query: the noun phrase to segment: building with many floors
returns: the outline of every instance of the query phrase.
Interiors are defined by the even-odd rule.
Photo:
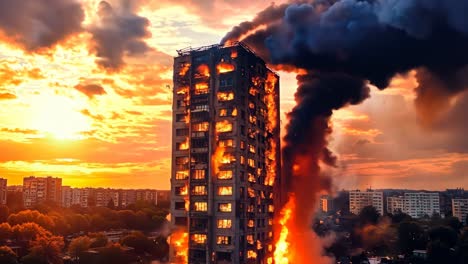
[[[351,213],[358,215],[364,207],[368,206],[372,206],[377,209],[380,215],[384,214],[383,196],[383,192],[379,191],[376,191],[369,189],[365,191],[355,190],[349,192],[349,209]]]
[[[7,179],[1,178],[0,179],[0,205],[6,205],[7,201],[7,195],[8,191],[7,186]]]
[[[234,43],[228,46],[215,45],[193,49],[179,50],[174,62],[172,167],[171,182],[171,221],[177,230],[186,234],[188,249],[172,247],[170,257],[175,263],[188,254],[188,263],[271,263],[273,255],[273,218],[275,203],[282,200],[280,169],[279,102],[279,77],[265,66],[265,62],[242,43]]]
[[[387,197],[387,213],[395,214],[396,213],[402,213],[404,210],[404,202],[405,200],[403,196],[391,196]]]
[[[405,192],[404,195],[404,208],[403,212],[409,215],[414,218],[430,217],[434,214],[440,214],[440,207],[439,192]]]
[[[62,179],[48,176],[49,177],[37,177],[32,176],[23,178],[23,189],[22,187],[23,195],[23,200],[25,208],[29,208],[38,204],[46,201],[53,202],[59,205],[63,204],[62,203]]]
[[[468,208],[468,199],[464,199],[458,198],[452,200],[452,210],[453,216],[458,218],[462,223],[467,224]]]

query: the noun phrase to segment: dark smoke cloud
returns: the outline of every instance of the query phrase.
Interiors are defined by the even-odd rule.
[[[136,14],[136,3],[129,0],[121,0],[119,6],[113,6],[105,1],[100,1],[98,9],[99,25],[94,26],[90,29],[95,43],[95,50],[99,59],[97,63],[105,68],[116,69],[124,64],[123,57],[126,55],[137,55],[145,53],[151,49],[144,40],[152,35],[148,30],[150,24],[149,20]]]
[[[100,85],[96,84],[79,84],[73,87],[75,88],[75,89],[84,94],[90,99],[97,95],[102,95],[106,94],[106,92],[104,88]]]
[[[82,30],[81,25],[84,18],[84,12],[80,3],[74,0],[2,0],[0,3],[0,31],[3,31],[7,37],[11,39],[16,43],[31,51],[52,46],[69,36]]]
[[[236,27],[223,38],[223,42],[238,40],[241,36],[257,52],[273,65],[306,69],[308,74],[298,75],[298,88],[295,96],[297,104],[288,115],[289,123],[286,127],[283,168],[289,181],[288,188],[297,198],[296,226],[308,230],[314,199],[314,194],[322,190],[329,190],[330,185],[320,168],[321,163],[333,166],[336,160],[327,146],[331,128],[329,122],[333,111],[349,105],[359,104],[369,96],[369,84],[385,90],[393,77],[417,68],[419,76],[416,105],[428,116],[433,116],[441,107],[448,106],[447,101],[467,88],[466,72],[465,67],[468,62],[468,20],[465,16],[468,5],[467,0],[357,0],[323,1],[318,0],[311,3],[291,4],[284,8],[284,15],[279,19],[275,15],[270,21],[261,19],[269,10],[262,11],[252,22],[245,22]],[[267,23],[266,27],[252,34],[252,30]]]

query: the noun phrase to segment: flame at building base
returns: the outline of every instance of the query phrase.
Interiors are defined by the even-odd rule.
[[[289,200],[282,210],[280,218],[278,222],[280,230],[278,240],[276,243],[276,248],[274,252],[274,256],[275,264],[287,264],[291,263],[289,258],[292,258],[291,252],[289,247],[291,243],[289,226],[291,222],[291,218],[295,209],[295,196],[290,194]]]
[[[188,233],[180,230],[175,232],[171,234],[170,239],[170,243],[173,247],[174,249],[175,261],[176,264],[187,264],[188,262]]]

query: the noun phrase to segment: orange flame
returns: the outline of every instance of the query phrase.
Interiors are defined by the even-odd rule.
[[[188,150],[189,148],[189,138],[187,137],[184,142],[180,143],[179,148],[179,150]]]
[[[275,87],[277,82],[277,78],[274,74],[269,72],[267,76],[267,79],[265,85],[265,90],[266,94],[265,98],[265,102],[267,106],[268,114],[267,130],[271,133],[274,131],[277,126],[277,109],[275,100],[276,94]]]
[[[189,263],[188,262],[188,232],[178,231],[172,234],[171,235],[171,245],[172,243],[174,250],[175,248],[175,253],[176,263],[185,264]]]
[[[295,196],[290,194],[289,200],[283,208],[281,212],[281,217],[279,220],[280,230],[279,237],[276,243],[276,247],[274,253],[274,259],[275,264],[287,264],[292,263],[292,252],[290,252],[289,247],[291,243],[290,229],[289,225],[291,225],[292,216],[295,210]]]
[[[232,195],[232,188],[226,187],[219,187],[219,190],[218,195]]]
[[[226,132],[231,132],[233,128],[233,124],[227,120],[222,120],[224,121],[217,122],[216,125],[216,131],[217,133]]]
[[[209,65],[203,64],[202,64],[197,67],[197,72],[200,76],[205,77],[209,77],[210,75],[210,70],[208,66]]]
[[[180,194],[183,195],[188,195],[188,186],[186,185],[180,189]]]
[[[232,92],[218,92],[217,95],[218,100],[221,101],[230,101],[234,99],[234,93]]]
[[[180,70],[179,75],[181,76],[185,76],[188,71],[190,68],[191,64],[187,63],[183,64]]]
[[[204,94],[208,93],[209,89],[209,87],[208,83],[203,82],[201,83],[196,83],[195,86],[195,94]]]
[[[231,115],[232,117],[236,117],[238,112],[237,109],[238,108],[234,108],[232,111]]]
[[[218,73],[224,73],[231,72],[235,70],[235,66],[232,64],[224,62],[222,62],[217,65],[217,69]]]
[[[179,87],[177,90],[177,94],[182,95],[187,94],[189,90],[190,89],[186,86],[182,86],[184,87]]]
[[[238,51],[236,49],[232,49],[231,54],[231,58],[234,59],[238,57]]]

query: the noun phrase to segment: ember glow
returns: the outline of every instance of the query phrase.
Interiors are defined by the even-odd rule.
[[[200,77],[209,77],[210,75],[210,70],[208,66],[209,65],[203,64],[197,67],[197,73],[198,73]]]
[[[222,62],[217,65],[217,69],[219,73],[224,73],[231,72],[235,70],[235,66],[234,65],[229,63]]]
[[[227,120],[223,120],[223,121],[216,122],[216,132],[220,133],[225,132],[231,132],[233,128],[233,127],[232,123]]]
[[[274,256],[275,264],[283,264],[296,263],[293,260],[292,247],[289,247],[293,240],[291,239],[290,230],[292,221],[292,217],[296,208],[295,207],[295,199],[294,195],[290,195],[288,203],[282,209],[280,214],[278,223],[279,227],[279,236],[276,242],[275,247]]]
[[[178,231],[172,234],[171,235],[171,243],[173,246],[175,252],[173,253],[177,256],[176,257],[177,264],[187,264],[188,262],[188,233],[186,232]]]

